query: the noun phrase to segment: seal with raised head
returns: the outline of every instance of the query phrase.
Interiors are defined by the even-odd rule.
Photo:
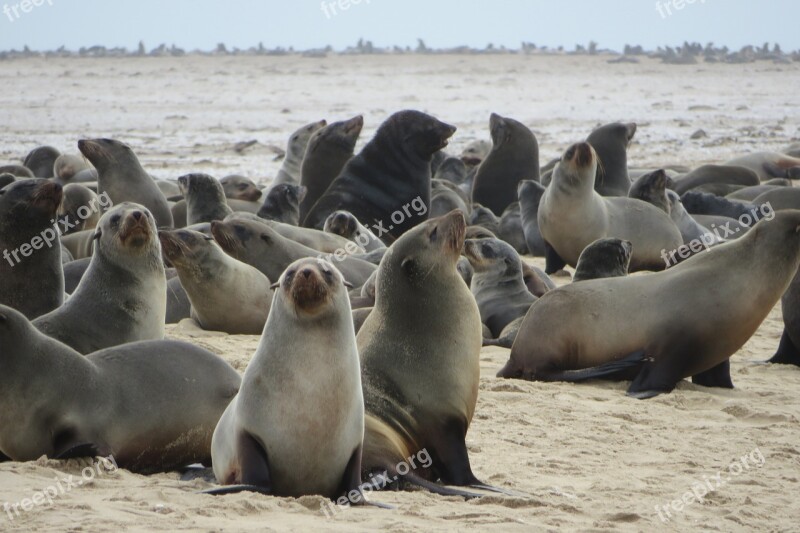
[[[568,148],[554,171],[552,184],[547,188],[539,206],[538,221],[542,235],[562,260],[574,267],[583,249],[599,238],[614,237],[630,241],[633,246],[630,271],[647,270],[663,270],[666,266],[662,257],[662,250],[675,250],[683,243],[681,235],[676,226],[665,212],[646,202],[626,197],[603,197],[594,190],[597,162],[597,156],[589,143],[578,143]],[[558,270],[548,256],[548,274]]]
[[[628,172],[627,157],[627,150],[638,126],[634,123],[611,123],[599,127],[592,131],[586,139],[595,151],[600,163],[597,167],[594,183],[594,188],[601,196],[627,196],[631,183]]]
[[[267,220],[271,220],[295,226],[299,226],[300,216],[299,207],[307,193],[306,186],[284,183],[276,185],[269,190],[266,195],[264,201],[257,214],[261,218]]]
[[[195,173],[181,176],[177,180],[181,191],[186,201],[187,226],[195,224],[217,220],[222,220],[233,212],[228,205],[223,188],[219,181],[207,174]]]
[[[60,185],[49,180],[38,178],[17,181],[0,190],[0,249],[3,257],[0,261],[0,303],[13,307],[31,319],[56,309],[64,302],[64,291],[65,285],[62,267],[62,249],[55,220],[57,209],[62,200],[63,191]]]
[[[366,415],[363,464],[365,476],[384,471],[391,477],[400,477],[440,493],[452,494],[454,490],[435,484],[439,480],[448,485],[482,485],[472,472],[465,440],[476,406],[480,373],[481,321],[477,303],[456,269],[464,241],[466,223],[460,210],[445,216],[429,220],[407,232],[390,247],[380,264],[377,280],[375,306],[357,335],[361,363]],[[428,468],[399,472],[396,465],[425,450],[433,460]]]
[[[479,203],[492,211],[499,218],[510,204],[517,200],[517,186],[521,180],[533,180],[538,182],[540,176],[538,143],[532,131],[519,121],[493,113],[490,117],[490,130],[493,143],[491,151],[478,168],[472,186],[471,202]]]
[[[315,494],[332,498],[360,490],[364,421],[364,402],[353,321],[344,278],[330,263],[309,258],[290,264],[277,283],[269,317],[256,352],[245,372],[239,392],[223,414],[213,435],[212,452],[214,473],[219,483],[253,486],[274,495],[296,497]]]
[[[353,156],[356,143],[363,127],[363,117],[359,115],[348,120],[331,123],[315,132],[309,141],[300,171],[300,183],[307,188],[307,193],[300,205],[300,220],[304,221],[310,210],[327,190],[333,181],[341,172],[345,165]]]
[[[78,141],[78,147],[82,154],[91,162],[98,172],[98,194],[106,192],[114,204],[129,202],[141,204],[151,212],[158,227],[172,227],[173,223],[171,211],[166,198],[153,179],[142,167],[136,155],[129,146],[119,141],[111,139],[100,138],[90,140],[86,139]]]
[[[165,330],[166,296],[166,278],[154,217],[144,206],[125,202],[113,207],[102,216],[95,233],[95,250],[87,270],[70,298],[59,308],[34,320],[34,325],[42,332],[85,354],[105,348],[135,341],[164,339]]]
[[[145,474],[172,470],[195,463],[210,464],[212,435],[217,422],[240,386],[239,375],[229,364],[208,350],[180,341],[142,341],[95,352],[85,357],[62,343],[41,333],[21,314],[8,307],[0,306],[0,360],[4,369],[0,374],[0,454],[16,461],[32,461],[44,455],[53,458],[112,456],[119,467]]]
[[[350,159],[341,172],[318,202],[313,206],[304,222],[305,226],[321,229],[330,213],[339,210],[348,210],[362,223],[367,225],[382,224],[386,234],[377,236],[387,241],[395,239],[411,228],[424,221],[430,206],[431,177],[430,162],[434,153],[445,147],[456,128],[422,112],[410,110],[394,113],[378,129],[374,137],[364,147],[359,154]],[[410,212],[409,206],[418,201],[424,206],[424,211]]]
[[[633,379],[627,394],[640,398],[647,398],[673,390],[679,381],[690,376],[700,385],[732,388],[729,359],[755,332],[788,287],[800,264],[800,211],[777,212],[772,220],[763,220],[738,240],[723,244],[663,271],[643,276],[616,277],[570,284],[551,291],[542,297],[526,316],[505,367],[498,373],[499,377],[549,381],[581,381],[594,378],[615,379]],[[759,272],[758,283],[752,283],[752,272]],[[747,280],[748,291],[741,291],[743,280]]]
[[[219,180],[223,188],[226,198],[252,202],[258,201],[261,197],[263,193],[256,185],[253,181],[243,176],[234,174],[223,177]]]
[[[160,231],[158,235],[164,256],[176,269],[181,283],[191,302],[191,317],[204,329],[235,334],[258,335],[264,329],[272,298],[271,282],[264,274],[252,266],[237,260],[224,252],[212,238],[196,231],[184,230]]]
[[[273,182],[273,186],[282,183],[299,184],[300,180],[300,172],[303,159],[310,139],[313,134],[328,123],[324,120],[319,120],[305,125],[293,132],[288,141],[286,153],[283,162],[282,166]]]

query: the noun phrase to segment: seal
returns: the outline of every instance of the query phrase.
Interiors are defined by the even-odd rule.
[[[490,232],[495,236],[499,234],[500,220],[490,209],[479,204],[474,204],[473,209],[468,218],[469,225],[472,226],[482,227]]]
[[[641,200],[651,204],[669,214],[670,210],[670,203],[667,197],[666,190],[669,179],[664,169],[659,169],[652,172],[642,175],[632,184],[628,194],[629,197]]]
[[[491,142],[482,139],[470,142],[464,149],[460,155],[462,162],[469,167],[477,167],[488,156],[492,149],[493,145]]]
[[[251,220],[265,224],[273,229],[286,238],[318,251],[326,253],[334,253],[348,245],[349,240],[341,236],[310,228],[301,227],[270,220],[262,219],[256,215],[240,212],[236,212],[225,218],[226,222],[233,220]],[[360,253],[364,249],[359,246],[358,249]]]
[[[689,214],[684,207],[679,196],[675,191],[667,190],[666,193],[669,204],[669,215],[680,231],[684,244],[689,244],[693,241],[699,241],[710,246],[725,242],[725,239],[702,225]]]
[[[597,167],[594,183],[594,189],[602,196],[627,196],[631,183],[628,172],[627,157],[627,150],[638,126],[634,123],[611,123],[599,127],[592,131],[586,139],[595,151],[600,163]]]
[[[518,186],[518,195],[520,207],[520,214],[523,232],[528,250],[531,255],[542,257],[545,255],[545,247],[544,240],[539,229],[538,220],[538,212],[541,199],[545,192],[545,187],[539,183],[531,180],[522,180]]]
[[[11,164],[7,165],[0,166],[0,174],[11,174],[17,178],[29,179],[35,177],[32,171],[23,165]]]
[[[81,172],[92,168],[90,164],[83,158],[73,154],[62,154],[54,161],[51,173],[61,184],[78,183],[72,180]]]
[[[0,376],[0,410],[0,453],[16,461],[32,461],[44,455],[53,458],[112,456],[119,467],[144,474],[173,470],[194,463],[210,463],[211,438],[217,421],[238,390],[240,382],[239,374],[221,358],[202,348],[178,341],[143,341],[95,352],[85,357],[63,344],[41,333],[21,314],[6,306],[0,306],[0,343],[3,347],[3,371]]]
[[[393,114],[378,129],[373,139],[366,144],[359,154],[350,159],[340,174],[310,211],[303,226],[321,229],[330,213],[339,210],[347,210],[365,225],[385,224],[387,234],[378,236],[387,242],[395,239],[411,228],[424,221],[430,205],[431,158],[435,152],[445,147],[456,128],[419,111],[405,110]],[[413,202],[419,202],[424,209],[406,213]],[[397,216],[398,210],[403,216]]]
[[[326,120],[321,120],[304,125],[294,132],[293,132],[289,139],[285,156],[282,166],[273,182],[273,186],[282,183],[299,184],[301,165],[310,139],[313,134],[327,124]]]
[[[178,183],[186,202],[187,225],[191,225],[216,220],[222,220],[234,211],[228,206],[222,185],[213,177],[207,174],[195,173],[178,177]]]
[[[785,187],[775,190],[767,191],[757,196],[753,203],[761,209],[767,206],[775,210],[796,209],[800,208],[800,189],[792,187]]]
[[[307,188],[307,193],[300,205],[300,220],[304,222],[310,210],[322,196],[334,180],[341,172],[345,165],[353,156],[356,143],[363,127],[363,116],[359,115],[348,120],[331,123],[315,132],[309,141],[300,171],[300,183]]]
[[[363,464],[364,478],[377,472],[385,472],[392,479],[401,478],[442,494],[465,494],[434,483],[439,480],[448,485],[483,485],[472,472],[465,438],[475,410],[480,375],[481,321],[477,304],[456,268],[464,242],[466,224],[462,213],[455,211],[446,216],[426,221],[405,233],[389,248],[380,265],[377,278],[375,306],[357,335],[363,382],[366,413]],[[397,464],[424,451],[432,459],[429,467],[398,472]]]
[[[209,237],[197,231],[185,230],[159,231],[158,235],[164,257],[176,268],[182,286],[185,290],[191,303],[191,317],[205,330],[221,331],[232,334],[259,335],[264,328],[272,299],[271,281],[258,270],[229,256]]]
[[[497,337],[510,322],[526,314],[531,305],[538,299],[527,290],[523,279],[521,259],[512,246],[499,239],[466,240],[464,247],[465,254],[474,270],[470,288],[478,306],[482,322],[488,327],[493,337]]]
[[[270,279],[278,279],[286,268],[296,260],[307,257],[323,258],[323,254],[280,235],[276,230],[261,222],[234,218],[224,222],[213,221],[211,225],[211,234],[224,251],[233,257],[257,268]],[[348,255],[359,250],[354,243],[348,241],[349,245],[329,256],[348,282],[360,288],[375,269],[375,265]]]
[[[54,175],[54,163],[61,154],[59,150],[51,146],[40,146],[28,153],[23,162],[24,166],[31,170],[34,176],[38,178],[52,178]]]
[[[258,201],[261,197],[263,193],[252,180],[240,175],[229,175],[220,179],[220,183],[223,187],[226,198],[252,202]]]
[[[364,402],[353,321],[344,278],[329,262],[306,258],[292,263],[277,283],[269,317],[257,349],[243,376],[241,388],[219,421],[212,440],[213,471],[218,482],[225,485],[244,484],[277,496],[292,497],[315,494],[333,498],[356,491],[361,500],[361,468],[364,431]]]
[[[634,377],[627,394],[639,398],[647,398],[671,391],[681,379],[692,376],[693,382],[705,386],[732,388],[729,359],[755,332],[788,287],[800,264],[800,211],[781,211],[771,220],[764,219],[740,239],[713,248],[664,271],[646,275],[591,280],[563,286],[544,295],[526,316],[505,367],[498,373],[499,377],[549,381],[581,381],[594,378],[622,380]],[[753,271],[761,274],[757,283],[749,283],[746,293],[741,288],[743,279],[751,279]],[[715,291],[702,290],[712,285]]]
[[[188,219],[187,210],[187,203],[185,199],[181,199],[173,204],[170,208],[173,219],[173,227],[178,228],[182,228],[187,226]]]
[[[695,188],[711,184],[722,184],[748,186],[760,185],[760,179],[756,172],[743,166],[726,164],[726,165],[710,165],[703,165],[687,173],[675,177],[671,188],[681,195]]]
[[[353,214],[342,210],[333,212],[326,220],[324,227],[325,232],[341,236],[357,244],[367,252],[370,252],[386,248],[385,244],[371,231],[360,223]]]
[[[258,211],[258,216],[267,220],[272,220],[296,226],[299,226],[300,216],[299,206],[307,194],[307,190],[305,186],[282,183],[276,185],[269,190],[262,205]]]
[[[0,189],[16,181],[16,177],[13,174],[9,173],[2,173],[4,174],[0,174]]]
[[[184,319],[191,318],[191,302],[185,290],[181,284],[179,276],[167,280],[167,292],[166,315],[165,320],[166,324],[175,324]]]
[[[442,180],[450,182],[460,186],[465,184],[467,180],[467,166],[460,158],[454,157],[448,157],[440,164],[433,176],[433,180]],[[471,186],[469,190],[471,191]]]
[[[96,233],[93,229],[88,229],[62,235],[61,240],[62,247],[68,250],[75,260],[91,257],[93,253]]]
[[[436,218],[450,212],[455,209],[461,210],[467,217],[471,211],[468,207],[468,202],[464,201],[457,186],[449,181],[433,179],[431,182],[431,203],[429,215],[430,218]]]
[[[0,190],[0,248],[3,257],[0,261],[0,304],[11,306],[32,319],[49,312],[63,304],[65,283],[61,264],[62,252],[55,220],[57,209],[61,202],[63,193],[61,186],[54,182],[39,178],[16,181]]]
[[[510,244],[521,255],[526,255],[529,251],[522,226],[521,213],[521,208],[519,202],[515,201],[508,206],[501,216],[498,231],[498,237]]]
[[[480,204],[490,209],[496,216],[500,217],[509,204],[517,200],[517,186],[521,180],[533,180],[538,182],[540,176],[538,143],[532,131],[521,122],[492,113],[490,117],[490,130],[493,143],[491,151],[478,167],[472,186],[472,202]]]
[[[693,215],[708,215],[721,216],[738,219],[746,215],[751,217],[751,222],[745,225],[749,226],[758,221],[758,217],[754,221],[753,216],[759,217],[758,213],[759,209],[755,203],[751,204],[731,200],[708,193],[690,191],[681,195],[681,201],[688,212]]]
[[[573,282],[614,277],[627,276],[632,252],[632,244],[628,241],[615,238],[603,238],[595,241],[585,248],[580,255],[573,277]]]
[[[800,179],[800,158],[791,156],[777,152],[761,151],[738,157],[731,160],[726,163],[728,165],[736,165],[746,167],[756,172],[761,181],[765,181],[773,178]]]
[[[800,275],[796,273],[789,287],[781,298],[782,312],[782,318],[784,325],[784,329],[776,352],[768,362],[775,364],[789,364],[800,366],[800,332],[800,287]]]
[[[791,186],[791,181],[778,178],[770,181],[774,181],[781,180],[775,184],[767,184],[765,183],[761,185],[745,187],[726,195],[726,199],[743,201],[751,203],[761,194],[770,191]]]
[[[45,334],[61,341],[79,352],[87,354],[101,349],[135,341],[163,339],[165,332],[166,294],[166,279],[154,216],[142,205],[124,202],[108,210],[102,217],[95,233],[96,245],[88,268],[71,297],[60,307],[34,320],[34,325]]]
[[[98,172],[98,194],[106,192],[114,204],[129,202],[141,204],[151,212],[159,227],[172,227],[173,223],[172,215],[166,199],[152,178],[142,167],[136,155],[129,146],[119,141],[111,139],[100,138],[91,140],[85,139],[78,141],[78,147],[82,154],[91,162]]]
[[[597,158],[592,146],[587,143],[578,143],[568,148],[554,172],[551,185],[547,188],[539,206],[538,219],[539,227],[546,242],[550,244],[559,257],[569,265],[575,266],[581,253],[585,247],[600,238],[614,237],[630,241],[633,247],[630,270],[663,270],[666,266],[661,254],[662,250],[673,250],[678,248],[683,242],[679,231],[667,214],[656,207],[640,200],[624,197],[603,197],[594,190],[594,181],[596,174]],[[561,267],[552,263],[552,259],[548,257],[547,274],[554,272]]]
[[[62,235],[67,235],[81,231],[94,229],[97,225],[103,212],[103,208],[107,208],[111,206],[108,196],[101,198],[93,191],[78,183],[69,183],[63,187],[63,197],[62,202],[57,212],[59,219],[59,226],[62,230]]]

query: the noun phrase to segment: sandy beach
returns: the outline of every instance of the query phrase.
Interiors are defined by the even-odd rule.
[[[778,150],[800,138],[800,63],[665,65],[644,57],[639,64],[606,64],[607,56],[406,56],[110,58],[106,59],[35,59],[0,61],[1,107],[0,162],[18,163],[30,149],[45,143],[74,154],[80,137],[112,137],[130,144],[150,174],[170,180],[192,170],[219,177],[238,172],[267,185],[281,165],[275,158],[294,129],[315,119],[341,120],[363,113],[365,122],[359,148],[391,112],[415,107],[459,127],[447,151],[456,154],[474,139],[487,139],[490,112],[511,116],[530,126],[537,135],[543,164],[603,122],[635,121],[639,128],[629,152],[630,166],[687,165],[720,162],[754,150]],[[470,501],[418,491],[377,493],[372,498],[395,509],[351,508],[327,518],[321,511],[323,497],[278,498],[246,493],[219,498],[197,493],[211,485],[201,480],[182,481],[177,473],[143,476],[120,470],[95,477],[19,514],[5,506],[0,516],[1,531],[417,531],[537,531],[541,530],[622,531],[797,531],[800,508],[800,371],[797,367],[757,364],[773,355],[783,328],[779,304],[751,339],[731,360],[734,390],[708,389],[683,381],[673,393],[645,401],[625,397],[626,383],[538,383],[496,379],[495,374],[508,358],[508,349],[483,348],[478,406],[467,439],[473,470],[483,481],[520,493],[516,496],[492,495]],[[88,462],[43,460],[0,464],[0,505],[20,503],[71,475],[79,481]],[[258,336],[236,336],[200,331],[185,322],[167,327],[168,338],[188,340],[217,353],[242,373],[257,346]],[[237,142],[258,141],[241,154],[233,149]],[[689,139],[700,128],[707,136]],[[543,259],[526,259],[543,268]]]

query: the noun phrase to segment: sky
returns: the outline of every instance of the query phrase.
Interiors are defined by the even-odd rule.
[[[330,44],[337,50],[356,43],[360,37],[379,46],[415,46],[419,37],[432,49],[464,45],[482,48],[489,43],[516,48],[524,41],[551,47],[562,45],[567,49],[594,40],[603,48],[621,50],[624,44],[639,44],[650,50],[660,45],[677,45],[684,41],[709,42],[737,49],[746,44],[778,43],[786,51],[800,49],[800,33],[796,28],[800,15],[800,0],[390,0],[0,0],[0,50],[19,49],[26,45],[35,50],[51,50],[63,45],[70,49],[94,45],[136,47],[141,39],[149,50],[162,43],[184,48],[210,50],[221,42],[230,47],[248,48],[261,42],[267,47],[320,48]]]

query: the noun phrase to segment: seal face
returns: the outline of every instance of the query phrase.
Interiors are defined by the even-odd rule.
[[[223,187],[226,198],[252,202],[258,201],[262,197],[262,192],[253,181],[243,176],[237,175],[229,175],[220,179],[220,183]]]
[[[594,149],[600,162],[595,173],[594,189],[602,196],[627,196],[631,184],[628,172],[627,159],[627,150],[637,130],[637,125],[633,123],[611,123],[599,127],[590,133],[586,140]]]
[[[351,311],[343,277],[329,262],[307,258],[292,263],[281,276],[259,346],[245,373],[239,395],[232,401],[215,430],[212,446],[214,472],[219,483],[256,485],[275,495],[296,497],[313,493],[333,498],[351,490],[359,490],[364,427],[364,407],[358,356]]]
[[[623,276],[627,275],[632,252],[632,244],[626,240],[614,238],[606,238],[596,240],[584,249],[579,258],[573,278],[573,282],[592,279]]]
[[[311,136],[317,131],[327,125],[326,120],[320,120],[303,126],[293,132],[289,139],[286,154],[282,166],[275,179],[273,185],[282,183],[297,184],[300,182],[300,171],[302,162]]]
[[[297,226],[300,218],[299,207],[306,195],[308,190],[305,186],[282,183],[276,185],[270,189],[265,198],[264,202],[258,211],[258,216],[266,220],[272,220]]]
[[[179,177],[177,181],[182,194],[186,200],[187,210],[187,225],[191,225],[216,220],[222,220],[234,211],[227,204],[224,190],[219,181],[207,174],[195,173]]]

